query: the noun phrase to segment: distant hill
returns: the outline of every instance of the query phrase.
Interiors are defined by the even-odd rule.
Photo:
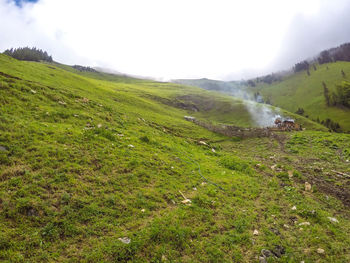
[[[255,87],[250,87],[251,92],[259,92],[265,100],[269,100],[272,104],[292,112],[296,112],[300,107],[304,111],[303,115],[308,117],[314,120],[325,121],[329,119],[340,124],[341,130],[346,132],[350,132],[350,109],[345,107],[333,106],[327,106],[324,94],[324,84],[328,88],[330,93],[336,91],[336,86],[341,84],[344,81],[350,81],[350,62],[335,62],[333,63],[326,63],[321,65],[317,64],[311,64],[309,70],[303,70],[288,76],[282,77],[281,81],[276,81],[269,84],[257,82]]]
[[[199,87],[208,90],[220,91],[230,93],[234,92],[241,87],[242,87],[242,83],[237,81],[231,81],[229,82],[217,80],[207,79],[208,78],[203,78],[201,79],[180,79],[172,80],[172,82],[180,84]]]

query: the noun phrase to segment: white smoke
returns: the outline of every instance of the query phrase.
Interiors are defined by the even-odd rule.
[[[251,101],[244,101],[244,104],[251,116],[256,125],[260,127],[271,127],[275,125],[274,121],[275,122],[276,118],[281,118],[280,112],[278,108],[273,108],[265,104],[258,103]]]
[[[278,118],[283,118],[281,112],[279,108],[272,107],[268,105],[263,103],[263,97],[259,94],[255,99],[252,94],[245,90],[245,88],[240,88],[232,91],[231,95],[242,99],[247,110],[250,114],[255,124],[259,127],[271,127],[275,125],[274,121]]]

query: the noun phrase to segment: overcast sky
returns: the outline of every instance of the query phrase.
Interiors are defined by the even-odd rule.
[[[228,80],[245,78],[289,68],[302,59],[315,55],[320,51],[350,41],[350,1],[344,0],[146,0],[40,0],[34,3],[17,0],[0,0],[0,52],[11,47],[34,46],[47,50],[56,61],[67,64],[78,64],[105,67],[125,73],[154,77],[160,79],[189,78],[199,78],[203,77]]]

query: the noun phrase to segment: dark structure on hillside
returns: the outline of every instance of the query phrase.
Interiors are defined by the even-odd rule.
[[[294,119],[283,119],[279,117],[275,119],[274,123],[277,128],[284,131],[299,130],[301,130],[301,126],[300,125],[296,123]]]

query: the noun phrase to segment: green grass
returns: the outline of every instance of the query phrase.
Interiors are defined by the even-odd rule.
[[[292,112],[296,112],[298,108],[302,108],[306,111],[304,115],[309,115],[309,119],[315,119],[325,120],[329,118],[334,121],[339,123],[343,131],[350,131],[350,109],[347,109],[335,107],[328,107],[324,98],[322,82],[325,82],[330,91],[335,91],[337,85],[345,80],[349,81],[350,77],[350,62],[336,62],[317,66],[316,72],[311,66],[310,71],[310,76],[307,75],[306,71],[303,71],[285,78],[282,82],[276,82],[271,85],[262,85],[252,88],[256,91],[260,91],[264,98],[270,98],[273,105],[280,107]],[[342,77],[341,70],[343,70],[347,74],[345,78]]]
[[[350,219],[349,206],[334,192],[326,192],[323,182],[327,183],[328,189],[350,191],[346,179],[335,177],[333,169],[349,174],[350,136],[310,130],[314,124],[305,120],[310,129],[304,132],[276,134],[275,138],[255,138],[243,140],[221,136],[184,120],[182,116],[194,113],[172,106],[178,102],[190,102],[183,95],[199,96],[204,100],[194,101],[200,109],[196,116],[215,122],[250,125],[251,121],[241,107],[241,101],[199,89],[179,85],[105,75],[80,73],[61,66],[18,61],[0,54],[0,87],[0,230],[0,261],[9,262],[257,262],[262,248],[272,250],[281,245],[286,251],[281,257],[268,259],[277,262],[349,262]],[[314,180],[312,193],[303,190],[305,180]],[[179,191],[192,201],[190,205],[182,204],[183,198]],[[291,169],[295,175],[292,179],[286,178],[286,172]],[[307,220],[312,225],[301,228],[298,224]],[[119,239],[125,237],[132,239],[129,244],[122,243]],[[214,103],[210,109],[206,109],[209,96]],[[225,190],[205,182],[201,175]],[[339,223],[333,223],[328,220],[329,216],[338,218]],[[316,252],[317,248],[324,248],[325,254],[321,255]],[[317,173],[311,166],[325,168]],[[253,235],[254,228],[260,232],[258,236]],[[269,167],[278,164],[278,171]],[[204,140],[209,146],[198,143]],[[294,204],[298,210],[290,210]],[[292,225],[291,218],[298,223]]]

